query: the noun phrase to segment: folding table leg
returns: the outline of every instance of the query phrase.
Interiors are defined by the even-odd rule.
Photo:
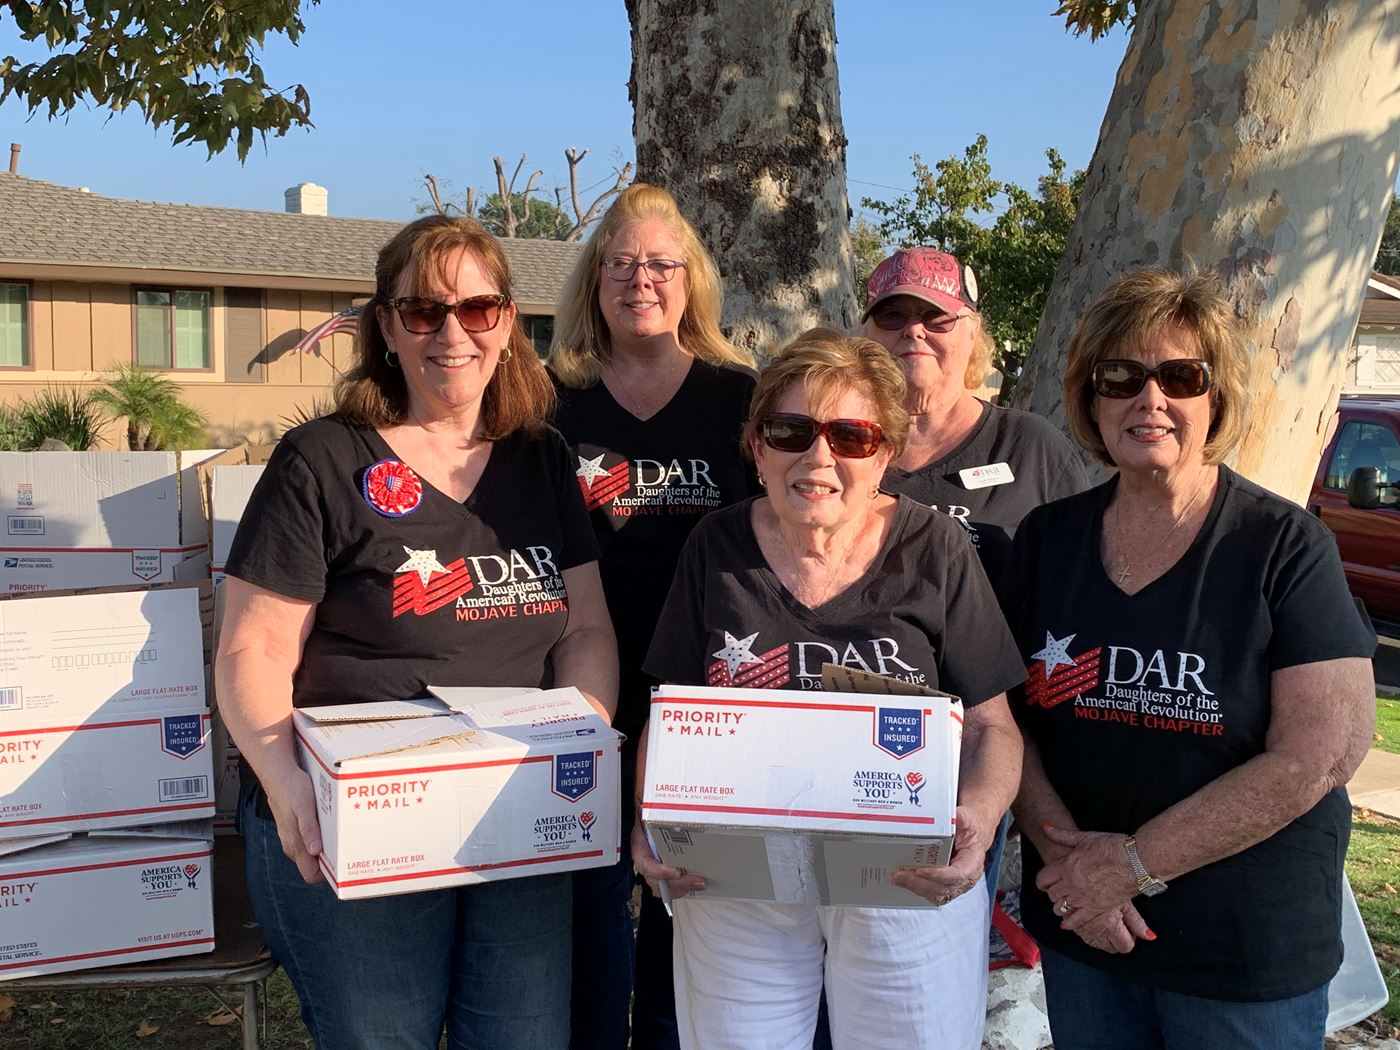
[[[242,1018],[243,1042],[243,1050],[259,1050],[259,1037],[258,1028],[259,1020],[258,997],[258,982],[249,981],[244,984]]]

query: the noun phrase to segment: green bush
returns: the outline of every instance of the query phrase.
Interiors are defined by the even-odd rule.
[[[0,447],[9,450],[31,450],[50,439],[63,442],[72,451],[87,451],[97,444],[104,421],[102,414],[89,393],[73,388],[49,387],[31,398],[21,400],[17,405],[0,407]]]
[[[208,421],[200,412],[182,400],[179,387],[167,377],[132,364],[121,364],[108,369],[104,376],[104,385],[92,394],[93,400],[115,418],[125,419],[128,447],[133,450],[175,450],[200,447],[208,442],[204,431]]]

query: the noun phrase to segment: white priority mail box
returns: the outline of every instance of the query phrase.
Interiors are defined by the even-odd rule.
[[[210,471],[210,501],[211,573],[216,584],[222,581],[226,562],[244,510],[255,486],[266,468],[262,465],[235,465],[231,466],[214,466]]]
[[[5,530],[0,540],[0,591],[20,592],[171,581],[177,564],[205,549],[203,541],[185,542],[181,531],[179,458],[172,452],[0,452],[0,503],[4,509]]]
[[[932,907],[925,899],[889,883],[890,871],[901,867],[946,865],[952,855],[963,710],[959,699],[922,690],[920,695],[874,694],[873,689],[920,688],[828,667],[861,693],[831,691],[839,682],[828,672],[824,692],[669,686],[653,691],[641,815],[659,856],[666,863],[707,877],[706,899],[751,899],[786,903],[908,908]]]
[[[198,840],[81,838],[0,857],[0,980],[208,952],[214,949],[212,897],[211,843]]]
[[[204,670],[199,588],[172,587],[143,591],[30,598],[0,602],[0,838],[213,817],[214,787]]]
[[[598,716],[577,690],[570,688],[531,692],[433,688],[442,699],[296,709],[294,722],[300,760],[315,784],[323,845],[321,869],[340,899],[370,897],[614,864],[619,857],[620,735]]]

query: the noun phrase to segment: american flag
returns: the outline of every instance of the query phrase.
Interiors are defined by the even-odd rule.
[[[395,577],[394,583],[392,617],[396,618],[409,612],[419,616],[427,615],[451,603],[474,588],[474,583],[463,558],[459,558],[445,566],[442,574],[433,576],[427,584],[423,582],[418,572],[408,572]]]
[[[1031,706],[1054,707],[1096,685],[1101,667],[1102,646],[1087,652],[1074,659],[1073,665],[1057,667],[1054,673],[1046,675],[1044,665],[1040,660],[1027,666],[1028,678],[1024,688],[1026,701]]]
[[[789,645],[785,643],[757,656],[761,663],[741,666],[732,677],[724,660],[714,662],[707,668],[707,684],[712,687],[780,688],[787,684],[790,678],[789,669]]]
[[[358,327],[360,306],[351,306],[316,326],[302,337],[292,349],[292,353],[312,353],[321,341],[336,334],[345,333],[354,334]]]

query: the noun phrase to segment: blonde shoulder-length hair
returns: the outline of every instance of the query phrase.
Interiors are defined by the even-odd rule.
[[[700,359],[715,364],[755,365],[752,355],[728,342],[720,328],[722,289],[718,268],[666,189],[634,182],[614,201],[585,244],[566,283],[558,304],[548,367],[565,387],[576,389],[591,387],[599,381],[611,351],[609,330],[598,302],[602,262],[618,232],[627,224],[651,219],[663,222],[680,243],[688,294],[678,333],[681,345]]]

